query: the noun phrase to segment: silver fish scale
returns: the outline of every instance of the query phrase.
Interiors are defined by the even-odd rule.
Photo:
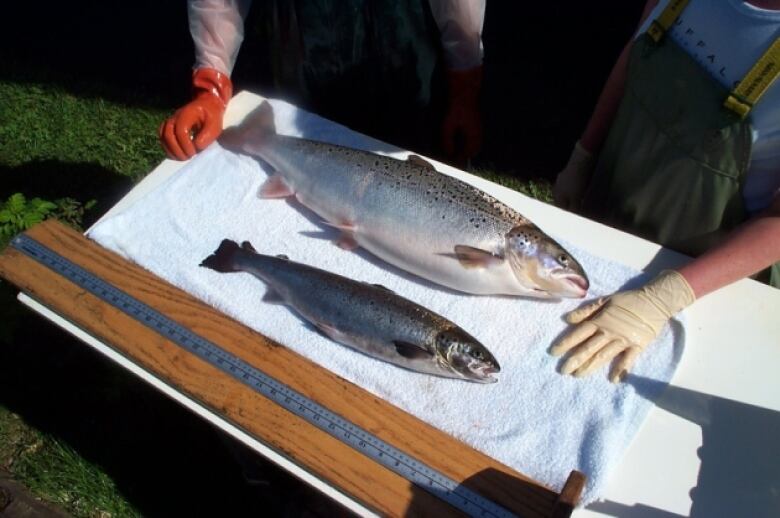
[[[469,221],[476,229],[493,226],[504,230],[509,222],[511,226],[532,224],[529,220],[507,205],[483,191],[458,179],[424,167],[408,160],[404,161],[332,144],[302,139],[291,139],[299,149],[334,155],[351,160],[355,158],[362,159],[363,163],[357,162],[352,165],[364,171],[344,171],[353,175],[357,173],[371,174],[375,177],[376,187],[383,187],[398,191],[409,191],[416,198],[423,193],[430,204],[434,205],[440,201],[457,206],[457,208],[469,213]]]
[[[346,237],[387,262],[430,281],[461,291],[478,294],[528,294],[530,290],[517,280],[508,263],[501,263],[489,269],[465,268],[461,263],[456,247],[465,246],[486,251],[500,257],[505,256],[509,231],[517,227],[524,227],[530,235],[544,236],[535,225],[516,211],[476,187],[408,160],[399,160],[337,145],[280,135],[275,135],[253,151],[275,169],[300,202],[332,225],[343,229]]]
[[[436,335],[440,332],[458,327],[449,320],[403,297],[384,287],[353,280],[330,272],[292,261],[254,253],[241,252],[236,254],[236,266],[261,278],[309,321],[328,323],[347,335],[362,336],[373,335],[388,345],[395,339],[427,346],[432,353]],[[383,356],[387,357],[388,351],[381,351]]]

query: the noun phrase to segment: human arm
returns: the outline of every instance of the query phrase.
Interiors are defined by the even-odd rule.
[[[188,5],[188,14],[190,29],[194,44],[196,57],[192,80],[193,99],[160,125],[159,134],[162,146],[171,158],[185,160],[193,156],[213,142],[221,134],[223,117],[226,106],[232,95],[232,84],[230,77],[243,37],[243,21],[252,0],[189,0]]]
[[[616,114],[624,92],[627,74],[629,56],[634,42],[633,36],[623,48],[607,79],[583,133],[576,144],[564,169],[558,174],[553,190],[555,204],[567,210],[577,210],[595,164],[597,156],[605,140]],[[657,4],[659,0],[647,0],[638,26],[640,28]]]
[[[678,270],[686,279],[698,298],[738,280],[755,274],[780,260],[780,194],[776,194],[771,206],[735,230],[720,244],[690,262]]]
[[[699,298],[738,280],[754,274],[780,261],[780,193],[769,208],[733,231],[722,243],[674,271],[667,271],[640,289],[618,293],[567,314],[567,321],[577,326],[551,348],[551,353],[556,356],[572,352],[561,368],[561,373],[579,376],[588,375],[615,359],[609,378],[615,383],[628,372],[641,352],[652,343],[670,318]]]
[[[479,101],[483,72],[482,64],[483,50],[481,37],[484,20],[486,0],[429,0],[432,13],[440,32],[446,67],[447,100],[445,116],[441,128],[441,145],[446,155],[457,162],[462,163],[471,158],[480,150],[482,141],[482,127]]]

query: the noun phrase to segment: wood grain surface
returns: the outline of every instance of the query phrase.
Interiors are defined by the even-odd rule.
[[[494,502],[524,517],[567,516],[582,491],[582,475],[576,472],[561,495],[466,445],[241,324],[57,222],[47,221],[26,232],[30,237],[309,398]],[[26,293],[186,395],[225,418],[333,486],[381,514],[397,516],[439,516],[460,513],[435,496],[419,488],[204,361],[18,251],[10,247],[0,256],[0,275]]]

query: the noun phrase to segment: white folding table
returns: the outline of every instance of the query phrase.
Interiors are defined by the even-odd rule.
[[[780,364],[780,291],[750,280],[743,280],[704,298],[687,310],[688,333],[680,366],[671,383],[648,416],[611,479],[601,501],[574,512],[577,517],[780,516],[780,379],[775,372]],[[686,258],[650,242],[569,213],[468,173],[452,169],[446,171],[509,203],[552,234],[560,236],[590,252],[651,273],[680,264]],[[148,373],[123,356],[24,294],[19,294],[20,301],[73,334],[114,361],[294,475],[360,514],[371,514],[370,510],[252,437],[211,411]],[[107,213],[112,213],[129,205],[176,172],[184,163],[165,160]],[[258,103],[258,97],[243,91],[230,102],[224,125],[235,124]]]

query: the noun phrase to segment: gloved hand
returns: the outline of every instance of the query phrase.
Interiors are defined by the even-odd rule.
[[[587,186],[590,179],[591,173],[595,165],[595,159],[592,153],[585,149],[578,141],[575,145],[568,162],[564,168],[557,176],[555,184],[553,188],[553,197],[556,205],[567,210],[574,211],[578,210]]]
[[[194,93],[193,100],[183,107],[162,123],[159,129],[160,142],[171,159],[186,160],[205,148],[219,136],[222,130],[223,118],[227,103],[232,96],[232,84],[228,76],[214,69],[206,68],[199,68],[193,72],[193,87]]]
[[[642,288],[618,293],[567,314],[567,321],[578,326],[551,348],[551,354],[558,356],[570,351],[574,353],[563,363],[561,374],[572,374],[577,377],[589,375],[616,357],[623,354],[614,364],[609,377],[613,383],[623,378],[631,368],[637,357],[657,336],[668,320],[674,315],[695,301],[695,295],[685,278],[676,271],[666,270]]]
[[[479,95],[481,87],[483,70],[482,65],[474,68],[465,70],[450,70],[446,71],[448,90],[448,100],[447,109],[441,130],[441,139],[442,149],[448,157],[461,164],[465,164],[468,159],[473,158],[480,149],[482,144],[482,125],[479,104]]]

